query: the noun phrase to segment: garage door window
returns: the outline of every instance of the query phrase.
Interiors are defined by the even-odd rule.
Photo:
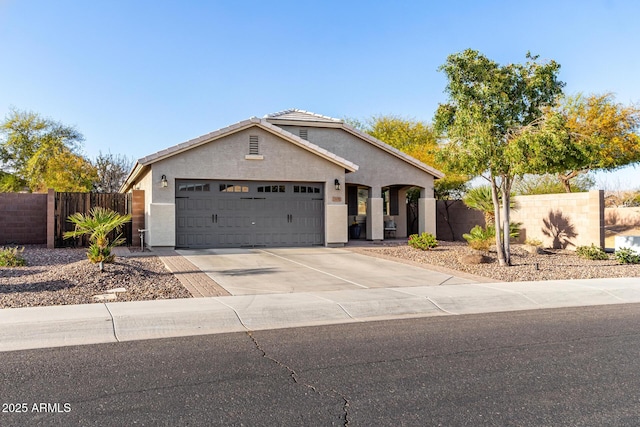
[[[185,184],[180,184],[178,188],[178,191],[200,191],[198,192],[206,191],[210,191],[210,186],[207,182],[206,184],[200,183],[183,183]]]
[[[219,191],[221,192],[234,193],[245,193],[249,192],[249,188],[248,186],[244,186],[231,184],[220,184],[219,187]]]
[[[302,186],[295,185],[294,188],[294,193],[314,193],[319,194],[320,192],[320,187]]]
[[[269,185],[267,186],[258,186],[257,191],[260,193],[285,193],[286,189],[285,185]]]

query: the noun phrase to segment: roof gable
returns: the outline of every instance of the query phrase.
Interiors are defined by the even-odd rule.
[[[254,117],[190,140],[142,158],[138,160],[139,164],[146,166],[188,150],[195,148],[232,134],[255,126],[277,135],[286,140],[294,144],[343,167],[348,171],[353,172],[359,168],[352,162],[336,155],[323,148],[316,145],[261,119]]]
[[[298,136],[291,133],[262,119],[253,117],[251,118],[176,145],[139,159],[133,167],[121,189],[128,189],[140,174],[144,170],[154,163],[171,157],[192,149],[212,142],[216,140],[252,127],[259,127],[277,136],[326,160],[342,167],[348,172],[354,172],[358,170],[358,165],[308,141],[302,139]]]
[[[292,109],[287,110],[265,115],[264,119],[275,125],[286,125],[316,127],[326,127],[339,128],[349,133],[418,168],[432,175],[437,178],[443,178],[444,174],[440,171],[426,164],[380,140],[345,123],[343,120],[321,115],[304,110]]]

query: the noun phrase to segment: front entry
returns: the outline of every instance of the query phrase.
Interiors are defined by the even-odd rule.
[[[324,189],[322,183],[233,181],[176,180],[176,241],[178,247],[189,248],[209,248],[299,246],[324,245]]]

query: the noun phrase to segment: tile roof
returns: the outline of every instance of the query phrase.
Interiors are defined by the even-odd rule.
[[[340,123],[343,123],[343,120],[330,117],[303,110],[295,109],[289,109],[278,112],[265,115],[263,118],[268,119],[274,119],[293,120],[311,122]]]

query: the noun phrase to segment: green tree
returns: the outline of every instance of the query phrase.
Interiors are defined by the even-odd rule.
[[[514,183],[514,193],[517,195],[556,194],[565,192],[565,188],[562,182],[556,174],[543,174],[541,175],[525,175],[516,179]],[[583,174],[578,176],[573,180],[572,191],[579,192],[585,192],[590,190],[594,186],[595,181],[592,175],[588,174]]]
[[[437,160],[436,156],[441,149],[433,126],[428,123],[391,115],[381,115],[372,117],[365,121],[350,119],[351,125],[357,125],[359,129],[426,164],[435,168],[445,173],[445,177],[434,182],[434,190],[436,198],[443,200],[449,200],[465,191],[469,176],[447,169],[446,164]]]
[[[87,253],[88,259],[93,263],[98,263],[100,272],[103,272],[104,268],[103,264],[112,262],[115,257],[111,252],[112,248],[125,242],[125,240],[120,233],[110,242],[109,237],[110,233],[115,230],[120,230],[122,226],[131,220],[131,215],[122,215],[112,210],[100,207],[94,207],[87,215],[80,213],[76,213],[68,217],[68,221],[75,224],[75,230],[64,233],[63,238],[67,239],[84,236],[89,236],[90,247]]]
[[[539,63],[536,57],[527,54],[527,62],[523,64],[510,64],[502,66],[476,51],[469,49],[449,56],[439,70],[446,74],[448,82],[445,90],[449,98],[448,103],[439,105],[435,119],[436,130],[441,133],[446,142],[438,158],[451,169],[473,176],[482,176],[488,180],[491,186],[495,220],[497,253],[500,266],[510,265],[509,233],[502,232],[509,229],[511,194],[514,178],[520,174],[539,172],[531,165],[541,166],[538,162],[530,162],[533,152],[526,145],[533,142],[540,146],[557,144],[558,138],[555,134],[542,132],[540,126],[545,107],[551,106],[562,92],[563,83],[558,80],[559,65],[554,61]],[[500,210],[499,192],[503,201],[502,217]]]
[[[91,165],[79,152],[84,136],[73,127],[64,125],[50,119],[46,119],[33,112],[12,110],[0,126],[0,161],[4,172],[13,176],[2,181],[3,188],[17,191],[26,185],[33,191],[45,191],[48,187],[59,191],[90,191],[95,172]]]
[[[536,156],[540,162],[547,165],[548,172],[556,172],[565,192],[571,192],[571,185],[575,178],[590,171],[601,170],[611,171],[640,161],[640,138],[638,131],[640,124],[640,110],[634,106],[626,106],[616,102],[613,94],[602,94],[585,96],[581,94],[565,98],[552,109],[548,110],[544,118],[544,125],[548,127],[547,132],[555,132],[559,141],[562,145],[558,150],[550,151],[540,146]]]

